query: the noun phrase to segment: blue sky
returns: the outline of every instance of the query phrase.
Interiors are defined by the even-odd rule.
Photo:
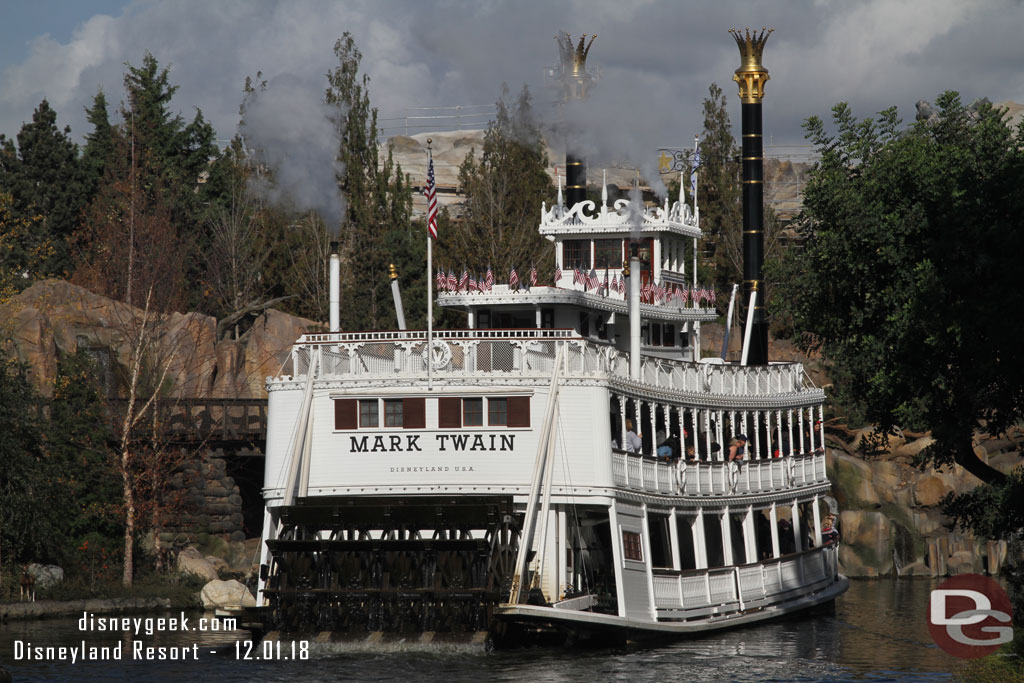
[[[286,76],[306,82],[311,103],[323,92],[325,72],[333,66],[332,44],[346,29],[353,34],[371,79],[370,95],[383,116],[400,115],[405,107],[493,104],[504,81],[515,91],[529,83],[542,115],[549,110],[542,80],[543,68],[556,62],[555,31],[598,33],[589,61],[601,67],[602,80],[587,113],[593,153],[617,161],[635,161],[660,146],[689,145],[701,126],[701,101],[714,81],[729,95],[735,124],[740,111],[731,74],[739,65],[738,51],[725,29],[767,25],[775,27],[763,58],[771,74],[765,102],[765,132],[776,143],[802,143],[801,121],[811,114],[826,116],[833,103],[846,99],[860,117],[897,104],[905,120],[912,120],[917,99],[932,100],[945,89],[958,89],[967,101],[984,95],[995,101],[1024,101],[1019,32],[1024,23],[1024,6],[1020,0],[848,0],[844,2],[725,0],[712,4],[664,0],[307,0],[80,0],[6,1],[0,26],[0,132],[12,137],[45,96],[78,141],[88,132],[83,111],[101,87],[114,109],[121,100],[124,63],[139,64],[147,50],[171,70],[171,82],[181,87],[171,106],[189,119],[199,107],[225,140],[235,134],[243,80],[261,70],[267,79]]]

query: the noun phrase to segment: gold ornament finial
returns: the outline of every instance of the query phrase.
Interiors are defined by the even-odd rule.
[[[764,46],[769,36],[775,30],[762,27],[760,34],[756,32],[752,33],[748,27],[745,31],[745,35],[738,30],[733,29],[729,30],[736,42],[741,54],[742,64],[735,72],[733,79],[738,85],[741,101],[745,103],[759,103],[764,97],[764,85],[770,78],[767,70],[761,62]]]
[[[397,279],[398,275],[395,266],[392,262],[389,266],[389,276],[391,280]]]
[[[597,37],[594,33],[587,42],[587,34],[583,33],[574,49],[570,34],[566,32],[560,32],[554,37],[558,41],[560,60],[560,78],[566,91],[565,99],[585,99],[587,90],[592,79],[591,75],[586,71],[586,61],[593,42]]]

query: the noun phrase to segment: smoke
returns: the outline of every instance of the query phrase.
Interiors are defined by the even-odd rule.
[[[272,79],[264,90],[258,92],[247,102],[244,117],[239,129],[247,146],[254,150],[258,160],[272,170],[273,178],[256,181],[252,189],[265,195],[271,202],[303,211],[317,211],[333,236],[339,232],[345,208],[345,200],[339,189],[338,178],[344,171],[344,165],[336,159],[340,142],[338,123],[345,113],[339,106],[323,103],[321,86],[289,74],[283,74]]]
[[[629,193],[629,202],[626,208],[628,218],[627,223],[630,228],[630,240],[635,242],[641,239],[641,234],[645,209],[642,194],[638,186],[634,186]]]

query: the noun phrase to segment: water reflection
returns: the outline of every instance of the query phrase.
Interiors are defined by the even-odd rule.
[[[131,652],[133,635],[79,632],[76,620],[16,622],[0,627],[0,660],[18,681],[85,680],[127,681],[215,679],[220,683],[239,681],[282,681],[302,679],[305,683],[340,680],[421,681],[449,683],[462,680],[529,681],[636,681],[871,680],[927,681],[949,680],[959,662],[934,646],[928,634],[924,615],[933,581],[880,581],[853,581],[848,592],[837,601],[834,612],[776,622],[650,647],[634,647],[618,650],[576,651],[541,649],[488,653],[480,646],[465,644],[424,645],[417,642],[311,644],[309,661],[237,661],[233,642],[247,637],[245,633],[166,633],[140,637],[150,646],[199,645],[200,661],[159,662],[135,661],[79,663],[34,661],[11,662],[14,640],[31,641],[37,645],[79,645],[83,637],[91,647],[124,642],[126,655]]]

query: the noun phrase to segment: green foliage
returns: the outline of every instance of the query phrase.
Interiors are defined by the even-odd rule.
[[[25,368],[0,349],[0,502],[0,549],[4,563],[34,560],[59,560],[64,521],[61,514],[67,494],[59,485],[59,469],[56,462],[47,454],[37,411],[40,399],[25,374]]]
[[[554,272],[554,246],[537,233],[542,200],[553,197],[554,189],[546,170],[548,162],[543,138],[533,113],[531,94],[525,85],[514,102],[510,102],[508,86],[504,86],[502,96],[496,103],[496,117],[486,132],[479,162],[472,149],[460,167],[459,183],[465,198],[463,215],[448,234],[439,233],[438,257],[441,264],[460,270],[463,266],[482,273],[491,264],[497,280],[503,282],[513,266],[522,274],[534,265],[541,274]]]
[[[1001,112],[987,105],[968,111],[955,93],[945,93],[937,100],[938,118],[902,130],[894,108],[881,112],[878,119],[857,120],[845,103],[833,108],[834,135],[814,116],[804,126],[821,157],[805,190],[801,232],[806,243],[771,274],[780,291],[772,304],[792,320],[805,345],[818,347],[840,372],[834,379],[839,400],[857,408],[884,433],[898,426],[930,429],[936,441],[928,454],[937,465],[958,463],[985,481],[998,482],[1004,476],[975,457],[971,440],[975,430],[999,435],[1023,416],[1024,356],[1020,326],[1012,317],[1024,302],[1015,274],[1024,239],[1020,219],[1024,197],[1019,189],[1024,182],[1024,138],[1004,124]]]
[[[40,229],[33,237],[33,248],[49,240],[53,247],[51,255],[44,262],[42,270],[46,275],[61,275],[69,268],[70,262],[66,240],[74,231],[86,199],[79,166],[78,147],[70,140],[70,128],[66,127],[61,131],[56,124],[56,113],[44,98],[33,113],[32,121],[24,124],[17,136],[17,144],[0,134],[0,188],[13,196],[12,213],[18,218],[25,220],[38,220]],[[23,282],[26,286],[32,283],[30,279]]]
[[[402,264],[402,277],[414,285],[405,291],[424,287],[425,268],[405,267],[405,263],[415,255],[419,243],[425,251],[425,235],[411,224],[412,203],[409,182],[394,159],[389,145],[383,158],[378,144],[377,109],[371,106],[368,87],[370,77],[359,72],[362,55],[347,31],[335,44],[334,51],[339,64],[327,75],[326,103],[338,105],[346,114],[337,120],[340,139],[338,158],[344,165],[344,174],[338,179],[340,189],[347,202],[345,223],[339,236],[342,262],[342,299],[360,303],[341,309],[341,328],[349,330],[395,327],[395,316],[388,273],[389,263]],[[326,309],[307,313],[321,320],[326,319]]]
[[[74,354],[60,354],[57,374],[50,403],[50,418],[44,425],[47,438],[47,450],[59,473],[59,485],[65,493],[64,529],[69,546],[79,547],[83,541],[90,541],[94,549],[100,547],[117,548],[118,539],[123,533],[123,524],[119,518],[121,503],[121,487],[118,475],[112,464],[109,443],[113,436],[105,411],[101,383],[95,363],[85,351],[80,350]]]
[[[727,100],[720,87],[713,83],[709,86],[709,96],[703,102],[704,128],[700,143],[701,165],[698,171],[698,200],[704,252],[711,252],[715,270],[714,283],[720,291],[731,291],[731,284],[742,280],[742,252],[735,247],[741,243],[742,228],[739,151],[732,133]]]

